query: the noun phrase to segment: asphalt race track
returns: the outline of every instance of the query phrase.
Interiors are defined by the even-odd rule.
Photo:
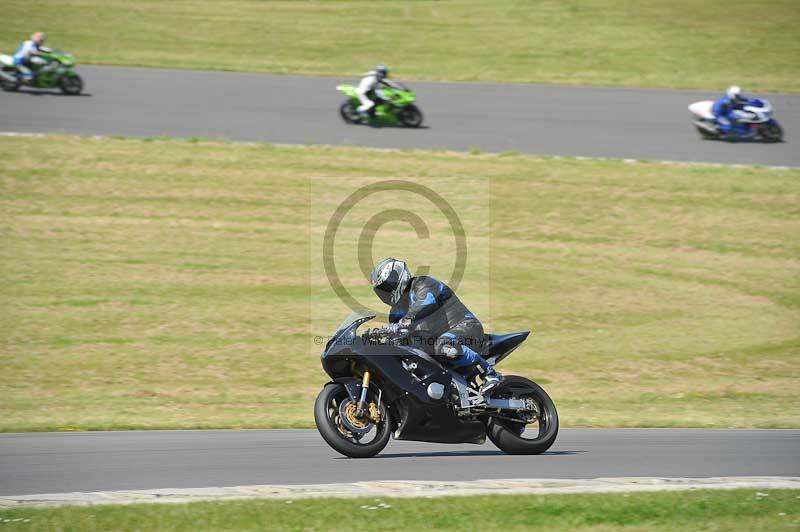
[[[391,441],[382,454],[372,459],[347,459],[333,452],[314,430],[173,431],[58,433],[24,433],[0,435],[0,495],[157,488],[181,488],[264,484],[317,484],[380,480],[464,480],[518,478],[583,478],[653,476],[664,477],[774,476],[800,476],[800,430],[601,429],[563,429],[553,449],[540,456],[507,456],[491,445],[447,445]]]
[[[587,156],[792,166],[800,166],[800,151],[791,143],[800,130],[800,95],[766,94],[776,109],[776,116],[786,132],[786,142],[778,144],[702,141],[692,127],[687,105],[695,100],[715,98],[715,93],[696,91],[451,83],[412,83],[429,127],[417,130],[344,125],[336,111],[344,97],[334,89],[337,84],[356,80],[259,74],[95,67],[80,67],[89,96],[65,97],[56,92],[27,90],[17,93],[0,93],[0,132],[56,132],[97,135],[207,137],[278,143],[356,145],[391,148],[418,148],[524,152],[533,154]]]

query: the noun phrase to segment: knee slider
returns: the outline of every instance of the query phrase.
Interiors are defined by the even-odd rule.
[[[463,354],[459,344],[453,339],[443,338],[439,338],[436,343],[436,353],[441,356],[453,360],[460,358]]]

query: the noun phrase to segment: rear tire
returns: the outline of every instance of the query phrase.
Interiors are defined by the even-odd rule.
[[[350,99],[341,104],[339,111],[341,117],[346,123],[351,124],[355,124],[360,123],[361,117],[354,103]]]
[[[719,138],[719,134],[715,131],[711,131],[711,130],[696,122],[694,126],[703,139],[710,140]]]
[[[531,455],[544,453],[552,446],[557,437],[559,426],[558,416],[555,405],[545,390],[531,380],[516,376],[509,376],[504,378],[492,395],[492,397],[512,396],[517,397],[523,396],[533,398],[539,406],[541,418],[538,435],[533,438],[527,438],[523,436],[526,427],[526,423],[495,418],[491,418],[487,424],[487,436],[497,447],[508,454]]]
[[[780,125],[776,121],[772,120],[761,128],[760,133],[765,142],[781,142],[783,138],[783,131]]]
[[[407,127],[421,127],[423,120],[423,116],[421,111],[415,105],[409,105],[402,108],[398,114],[398,116],[402,124]]]
[[[69,95],[75,95],[80,94],[83,88],[83,83],[82,79],[79,75],[75,74],[70,76],[63,76],[60,78],[58,83],[62,93]]]
[[[18,80],[12,81],[7,79],[3,77],[0,77],[0,87],[4,91],[9,92],[13,92],[18,90],[22,83]],[[14,75],[14,73],[8,71],[4,71],[4,74]]]
[[[367,444],[356,443],[342,433],[341,419],[337,424],[335,420],[338,415],[337,410],[340,401],[350,400],[347,391],[343,385],[338,383],[329,383],[322,390],[316,399],[314,411],[315,422],[321,436],[333,449],[345,456],[353,458],[366,458],[374,456],[381,452],[387,444],[391,435],[391,422],[387,410],[383,404],[379,405],[381,416],[381,422],[374,426],[377,431],[374,439]]]

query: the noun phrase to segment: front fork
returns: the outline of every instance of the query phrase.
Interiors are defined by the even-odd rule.
[[[357,407],[357,415],[362,416],[366,413],[367,405],[367,395],[370,382],[370,372],[366,370],[363,376],[361,393],[359,401]]]

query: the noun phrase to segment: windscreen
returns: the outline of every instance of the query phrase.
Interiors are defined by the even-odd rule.
[[[335,336],[347,328],[355,322],[361,320],[371,319],[375,317],[375,313],[369,310],[365,309],[357,309],[350,313],[345,319],[339,326],[336,330]]]

